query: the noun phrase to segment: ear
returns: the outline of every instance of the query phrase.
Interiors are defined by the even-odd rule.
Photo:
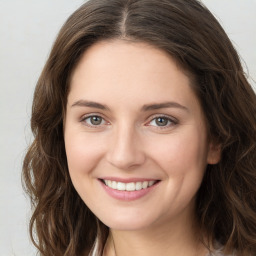
[[[207,163],[210,164],[215,164],[219,163],[219,162],[221,158],[221,144],[212,142],[209,144],[209,148],[207,158]]]

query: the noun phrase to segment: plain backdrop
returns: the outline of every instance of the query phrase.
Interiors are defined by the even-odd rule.
[[[46,60],[57,33],[63,23],[72,12],[85,1],[79,0],[0,0],[0,86],[1,90],[0,97],[0,209],[0,256],[7,256],[11,255],[24,256],[35,255],[35,251],[29,239],[28,226],[30,211],[30,205],[21,187],[21,167],[26,148],[32,140],[29,124],[34,87]],[[255,88],[256,72],[256,0],[202,0],[206,5],[220,21],[239,53],[244,63],[245,70]]]

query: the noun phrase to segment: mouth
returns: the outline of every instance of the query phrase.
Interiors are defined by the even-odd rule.
[[[129,179],[125,179],[108,177],[104,178],[98,179],[100,182],[105,192],[111,197],[118,200],[125,201],[132,201],[137,200],[147,195],[153,193],[150,191],[154,191],[158,186],[161,180],[139,179],[141,178]]]
[[[129,191],[127,192],[140,191],[146,189],[154,185],[159,182],[161,181],[157,180],[149,180],[133,182],[122,182],[113,180],[105,179],[101,179],[100,181],[108,187],[115,190],[122,191]]]
[[[114,180],[106,179],[100,179],[101,182],[108,187],[114,189],[114,190],[125,191],[139,191],[143,189],[146,189],[154,185],[159,182],[161,181],[159,180],[149,180],[129,182],[123,182]]]

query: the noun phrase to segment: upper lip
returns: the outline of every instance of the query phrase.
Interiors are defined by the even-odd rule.
[[[125,183],[136,182],[151,181],[158,181],[158,179],[150,178],[129,178],[113,177],[101,177],[100,180],[107,180],[120,182]]]

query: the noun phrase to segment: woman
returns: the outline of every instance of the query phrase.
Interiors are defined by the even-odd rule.
[[[60,31],[37,85],[34,96],[31,125],[35,138],[24,159],[23,174],[26,189],[31,197],[34,209],[30,225],[31,238],[42,255],[193,255],[256,255],[255,129],[256,125],[255,93],[246,80],[238,56],[226,34],[211,13],[199,1],[171,0],[92,0],[84,4],[69,18]]]

